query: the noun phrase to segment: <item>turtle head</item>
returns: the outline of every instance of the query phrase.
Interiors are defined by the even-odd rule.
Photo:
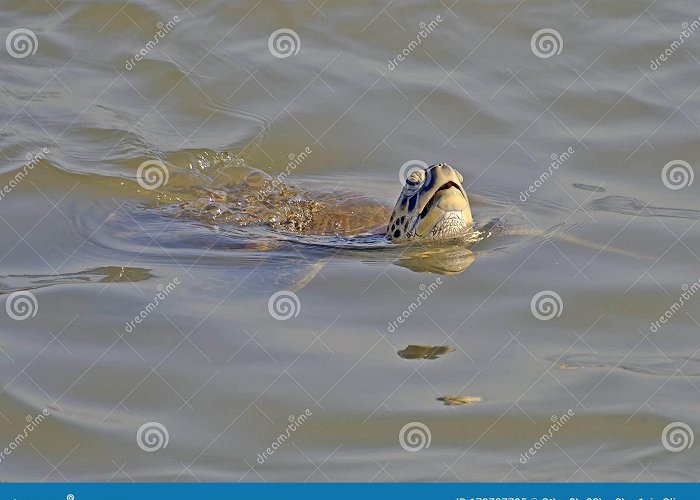
[[[463,178],[460,173],[447,164],[441,163],[426,168],[413,171],[408,177],[393,211],[388,225],[386,235],[394,243],[412,240],[446,240],[459,238],[468,235],[472,228],[473,221],[467,195],[462,184]]]

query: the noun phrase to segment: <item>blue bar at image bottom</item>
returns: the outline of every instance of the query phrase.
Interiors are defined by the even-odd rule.
[[[196,483],[111,483],[107,484],[89,483],[44,483],[40,484],[18,483],[0,483],[0,500],[136,500],[157,498],[180,499],[212,499],[227,498],[244,499],[275,498],[287,500],[297,499],[359,499],[363,500],[391,498],[405,500],[421,499],[440,500],[490,500],[494,499],[555,500],[695,500],[700,498],[700,484],[696,483],[524,483],[430,483],[374,483],[370,484],[354,483],[264,483]]]

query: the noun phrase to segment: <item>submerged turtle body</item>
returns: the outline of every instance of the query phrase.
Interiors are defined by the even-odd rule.
[[[393,211],[383,204],[362,194],[336,190],[325,192],[302,188],[286,182],[282,174],[275,178],[260,170],[240,163],[225,169],[225,184],[217,183],[215,188],[206,187],[195,193],[189,192],[180,193],[181,203],[174,210],[174,215],[194,219],[210,225],[272,229],[273,238],[263,241],[254,237],[243,246],[257,250],[275,250],[286,246],[290,236],[296,242],[322,245],[331,241],[312,237],[341,237],[340,246],[351,243],[355,246],[370,241],[362,237],[372,237],[372,243],[420,243],[417,247],[401,253],[396,263],[415,271],[428,271],[443,274],[462,273],[475,259],[469,248],[483,233],[474,229],[470,209],[461,174],[447,164],[437,164],[420,171],[412,172],[405,184]],[[306,263],[314,262],[310,275],[316,274],[325,260],[314,257]],[[295,281],[306,283],[310,279],[308,274]],[[338,246],[338,240],[332,240],[332,246]]]
[[[463,272],[477,258],[470,249],[473,245],[494,234],[503,233],[542,237],[543,232],[526,228],[509,228],[501,219],[495,219],[483,226],[475,226],[468,197],[463,185],[463,176],[449,165],[442,163],[411,172],[391,213],[384,204],[361,194],[336,190],[325,192],[302,188],[287,182],[283,174],[275,178],[260,170],[238,163],[219,172],[210,184],[216,186],[177,194],[182,202],[174,210],[175,215],[191,218],[215,226],[230,226],[271,229],[271,238],[259,238],[260,232],[252,232],[243,247],[258,250],[277,250],[289,244],[300,243],[318,247],[330,247],[339,249],[351,243],[356,248],[369,241],[376,247],[376,242],[411,245],[395,257],[397,264],[415,271],[454,274]],[[308,272],[295,280],[297,290],[310,280],[331,256],[327,253],[315,253],[310,258],[304,257]],[[559,239],[592,248],[615,250],[590,243],[568,235],[560,235]]]
[[[243,226],[263,225],[279,232],[301,235],[340,236],[350,237],[366,234],[378,234],[383,232],[389,219],[389,210],[383,204],[356,193],[326,193],[307,190],[288,184],[257,169],[247,167],[237,167],[236,182],[221,189],[204,189],[190,201],[181,204],[176,214],[193,217],[201,221],[216,224],[228,223]]]

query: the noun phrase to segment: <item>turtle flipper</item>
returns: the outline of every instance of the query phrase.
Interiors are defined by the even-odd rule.
[[[587,248],[601,252],[608,252],[638,259],[642,259],[644,257],[622,249],[611,246],[607,244],[602,244],[590,241],[556,229],[553,230],[543,231],[531,228],[515,227],[509,227],[504,230],[507,235],[542,237],[549,240],[557,240],[566,242],[580,247]]]
[[[300,290],[306,286],[325,266],[330,259],[331,258],[325,258],[306,265],[301,271],[298,276],[289,286],[290,290],[295,292]]]

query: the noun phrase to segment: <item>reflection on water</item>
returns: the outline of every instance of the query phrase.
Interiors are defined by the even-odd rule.
[[[573,370],[581,368],[595,368],[628,370],[636,373],[669,377],[691,377],[700,376],[700,359],[682,356],[672,356],[662,359],[651,357],[629,356],[622,359],[613,356],[600,354],[593,355],[589,354],[581,354],[577,355],[567,355],[557,360],[559,369],[566,370]]]
[[[461,247],[447,248],[409,251],[398,260],[397,264],[413,271],[420,272],[431,272],[441,274],[456,274],[462,272],[473,263],[476,257],[470,249]]]
[[[616,196],[608,196],[606,197],[597,199],[590,202],[584,207],[589,210],[602,211],[628,215],[647,217],[668,217],[677,218],[700,219],[700,210],[696,209],[685,209],[655,206],[630,197]]]
[[[19,290],[28,290],[63,284],[84,283],[124,283],[129,282],[133,283],[148,280],[155,277],[149,269],[130,267],[107,266],[89,269],[74,273],[66,273],[51,275],[10,275],[0,276],[0,294],[13,292]]]
[[[574,183],[573,182],[572,187],[583,190],[588,191],[599,193],[607,191],[601,186],[594,186],[586,184],[580,183]]]
[[[482,401],[482,397],[472,396],[446,396],[437,398],[437,401],[443,402],[445,406],[461,406],[470,405],[478,403]]]
[[[447,353],[453,352],[456,350],[449,346],[412,345],[408,345],[405,349],[398,351],[399,357],[406,359],[435,359]]]

